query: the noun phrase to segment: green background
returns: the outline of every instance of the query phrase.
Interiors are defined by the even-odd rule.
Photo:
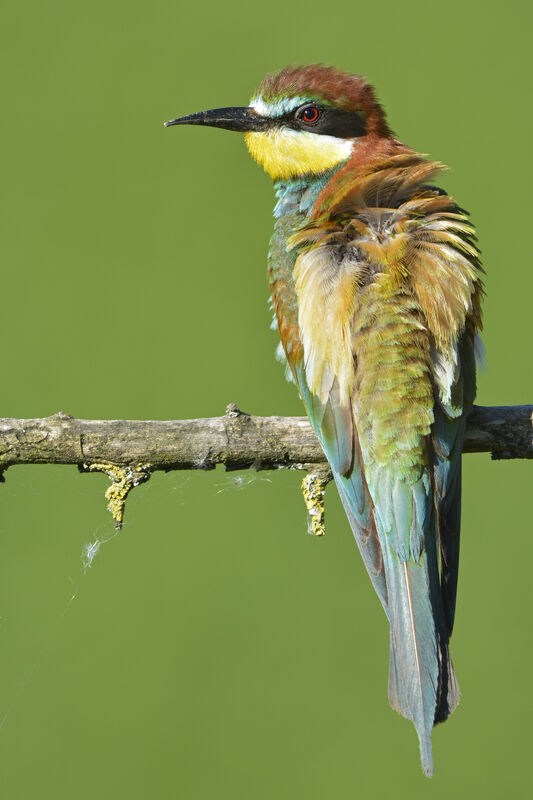
[[[1,212],[2,416],[29,417],[64,411],[87,418],[182,418],[222,414],[228,401],[256,414],[300,414],[300,401],[272,356],[278,339],[269,327],[265,265],[273,199],[269,180],[248,158],[240,135],[206,129],[163,129],[162,121],[204,108],[245,104],[265,72],[293,63],[327,62],[366,75],[376,86],[398,137],[452,166],[443,183],[474,216],[488,273],[485,312],[488,371],[480,376],[478,399],[482,405],[531,403],[531,108],[530,3],[507,2],[491,9],[486,3],[326,3],[271,0],[262,6],[236,0],[213,6],[180,2],[17,2],[4,0],[0,38],[3,93]],[[90,570],[82,571],[83,545],[114,534],[103,496],[108,479],[66,467],[14,467],[0,490],[0,784],[5,798],[240,798],[529,797],[531,789],[531,594],[530,465],[525,462],[492,463],[486,454],[465,457],[464,530],[457,622],[452,651],[464,699],[451,720],[434,731],[436,774],[431,782],[422,776],[414,727],[390,710],[387,701],[388,631],[333,489],[328,492],[328,535],[321,541],[306,535],[299,473],[159,473],[129,497],[124,531],[102,546]]]

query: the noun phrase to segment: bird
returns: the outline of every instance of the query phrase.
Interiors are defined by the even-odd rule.
[[[166,126],[199,124],[243,133],[249,154],[272,177],[275,194],[274,229],[267,260],[270,296],[284,356],[330,467],[362,559],[389,622],[390,644],[388,693],[391,706],[416,726],[423,772],[430,777],[434,771],[431,736],[434,725],[448,719],[461,698],[448,647],[455,615],[460,540],[461,458],[466,422],[474,403],[482,324],[483,271],[474,228],[466,211],[434,181],[446,167],[402,143],[393,133],[373,87],[365,78],[322,64],[288,67],[266,75],[248,105],[201,111],[166,122]]]

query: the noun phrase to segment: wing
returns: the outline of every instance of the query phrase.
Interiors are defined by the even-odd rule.
[[[417,447],[417,440],[423,440],[419,427],[428,435],[431,421],[431,387],[427,371],[422,370],[426,393],[417,386],[402,385],[397,405],[390,405],[390,394],[381,388],[389,383],[398,385],[398,370],[404,371],[404,360],[399,358],[394,343],[409,334],[409,323],[405,321],[401,333],[394,317],[386,323],[383,319],[365,334],[378,337],[382,343],[377,353],[371,342],[366,350],[362,341],[356,341],[356,353],[360,361],[355,370],[358,379],[349,405],[343,404],[340,386],[335,377],[325,399],[310,390],[302,366],[296,369],[297,380],[311,420],[331,465],[343,504],[367,570],[389,620],[391,645],[389,687],[389,698],[394,708],[414,722],[419,734],[423,767],[428,774],[432,773],[431,732],[438,709],[445,706],[447,715],[457,702],[458,692],[449,657],[441,603],[429,466],[423,467],[423,447]],[[417,373],[415,357],[403,341],[402,349]],[[376,309],[370,304],[364,304],[370,316],[376,316]],[[414,350],[419,333],[417,325],[411,325],[415,337]],[[356,340],[366,331],[362,322]],[[398,412],[406,438],[398,427]]]
[[[467,419],[472,409],[476,391],[474,343],[470,331],[465,331],[454,350],[452,359],[447,362],[442,353],[436,352],[432,354],[436,399],[434,413],[435,419],[432,429],[432,463],[436,527],[440,551],[441,585],[448,635],[452,633],[455,614],[459,557],[461,505],[461,474],[462,450]]]
[[[309,390],[303,368],[300,366],[295,369],[296,378],[310,421],[320,441],[332,470],[339,494],[364,563],[375,590],[386,612],[388,600],[381,545],[374,519],[372,500],[365,480],[360,446],[351,407],[343,406],[338,401],[338,381],[333,382],[327,400],[323,402]]]
[[[446,718],[458,703],[459,693],[448,650],[456,594],[459,532],[460,457],[466,417],[473,395],[468,339],[479,315],[479,270],[471,228],[451,198],[422,184],[439,168],[412,154],[390,159],[369,175],[344,177],[340,200],[327,207],[317,199],[320,215],[288,239],[294,253],[291,276],[294,301],[287,316],[274,299],[284,348],[310,418],[330,462],[345,510],[371,579],[388,617],[391,642],[389,696],[392,706],[414,722],[419,735],[423,768],[432,774],[431,731],[433,724]]]

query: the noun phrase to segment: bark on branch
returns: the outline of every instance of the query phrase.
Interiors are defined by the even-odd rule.
[[[324,535],[324,490],[332,476],[317,439],[307,419],[303,417],[255,417],[242,412],[231,403],[222,417],[174,421],[103,420],[81,420],[63,412],[41,419],[0,419],[0,481],[6,468],[18,464],[75,464],[84,472],[103,471],[112,481],[105,494],[116,528],[121,528],[126,499],[132,488],[147,480],[154,470],[195,469],[211,470],[221,463],[228,469],[301,469],[307,472],[302,482],[302,490],[308,513],[308,531],[316,535]],[[493,458],[533,458],[533,406],[475,407],[469,419],[463,452],[491,452]]]
[[[126,466],[149,463],[149,470],[198,469],[210,470],[222,462],[228,470],[245,469],[275,469],[282,468],[312,470],[325,465],[324,455],[307,419],[303,417],[261,417],[244,414],[232,403],[221,417],[170,421],[108,420],[81,420],[62,412],[46,418],[26,419],[0,418],[0,471],[17,464],[42,463],[81,465],[99,463]],[[463,452],[491,452],[493,458],[533,458],[533,405],[506,407],[475,407],[469,419]]]

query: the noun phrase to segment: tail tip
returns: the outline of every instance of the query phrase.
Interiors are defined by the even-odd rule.
[[[428,763],[428,761],[422,760],[422,768],[425,776],[429,778],[433,777],[434,771],[434,767],[433,762],[431,759]]]
[[[420,749],[421,763],[422,769],[426,777],[431,778],[434,773],[434,766],[433,762],[431,742],[429,740],[424,742],[421,739],[420,744]]]

